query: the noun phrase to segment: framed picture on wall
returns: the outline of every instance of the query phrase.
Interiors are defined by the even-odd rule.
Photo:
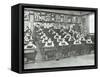
[[[96,69],[98,66],[97,57],[98,59],[97,47],[97,43],[98,41],[97,36],[98,30],[97,32],[98,20],[98,9],[96,8],[77,7],[59,6],[43,5],[29,4],[18,4],[11,7],[11,37],[12,44],[11,42],[11,70],[16,72],[19,73],[39,72],[59,71],[71,70],[90,69]]]

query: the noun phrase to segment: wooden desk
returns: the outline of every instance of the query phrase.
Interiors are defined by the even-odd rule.
[[[35,63],[35,59],[37,52],[33,49],[27,48],[29,49],[24,49],[24,59],[27,59],[23,61],[26,63],[30,63],[31,62]]]
[[[64,46],[60,46],[56,45],[55,47],[45,47],[41,46],[41,50],[43,58],[43,60],[51,60],[64,58],[72,56],[76,56],[88,54],[91,54],[91,51],[94,50],[94,44],[93,43],[89,44],[81,43],[83,44],[78,44],[74,45],[76,44],[71,44]]]

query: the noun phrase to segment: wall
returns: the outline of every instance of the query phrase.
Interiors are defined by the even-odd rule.
[[[87,34],[89,33],[89,22],[90,24],[89,19],[89,15],[86,15],[82,16],[82,24],[81,28],[82,26],[81,30],[82,28],[82,33]]]
[[[89,31],[90,33],[94,33],[94,28],[95,30],[94,26],[95,24],[94,17],[95,19],[94,14],[93,12],[90,16],[89,14],[89,24],[90,30]]]
[[[0,56],[0,77],[100,77],[100,68],[98,69],[86,70],[70,71],[53,72],[38,73],[20,74],[15,73],[11,71],[10,72],[11,52],[11,6],[16,4],[19,3],[25,3],[40,4],[58,5],[69,6],[87,7],[95,7],[99,9],[99,13],[100,11],[100,0],[1,0],[0,3],[0,37],[1,35],[0,40],[0,53],[1,51]],[[100,60],[100,52],[99,54],[99,58]],[[99,65],[100,65],[100,61],[99,60]],[[98,28],[100,29],[100,25]],[[99,36],[99,40],[100,38],[100,34]],[[99,44],[100,42],[100,40],[98,42]],[[98,49],[100,50],[100,46]],[[100,12],[99,15],[100,17]]]

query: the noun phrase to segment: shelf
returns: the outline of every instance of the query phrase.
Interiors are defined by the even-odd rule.
[[[46,23],[60,23],[71,24],[80,24],[82,23],[78,23],[66,22],[60,22],[48,21],[33,21],[35,22]]]

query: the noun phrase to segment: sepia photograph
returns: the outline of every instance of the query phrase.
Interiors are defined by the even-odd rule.
[[[95,65],[95,54],[94,56],[95,50],[95,13],[91,11],[86,11],[68,10],[49,9],[29,8],[24,8],[24,69],[32,69],[49,68],[64,67],[83,66]]]

